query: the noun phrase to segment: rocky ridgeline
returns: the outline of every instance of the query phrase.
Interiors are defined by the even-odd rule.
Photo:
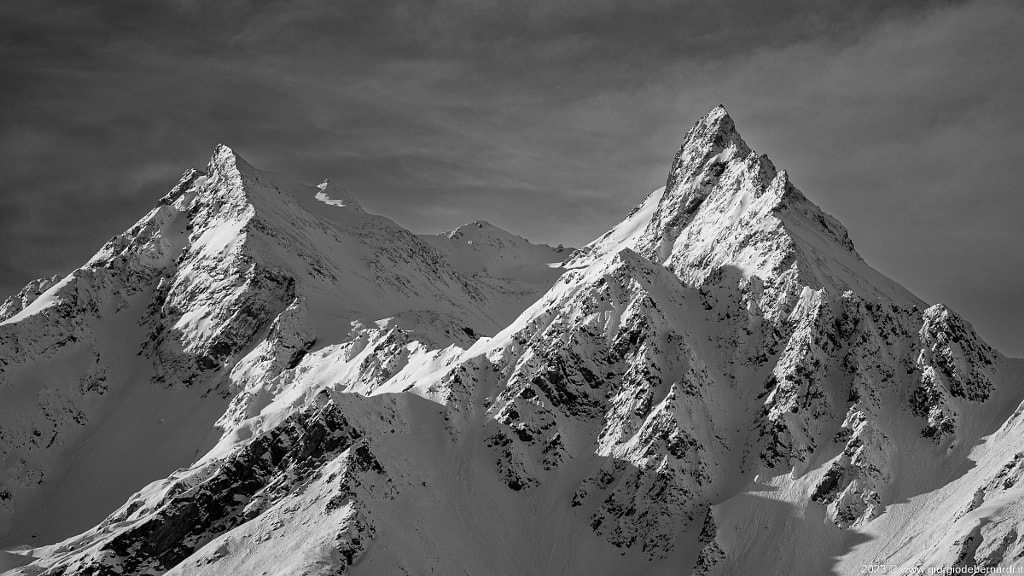
[[[102,574],[133,573],[209,574],[287,565],[297,574],[357,573],[363,559],[377,570],[410,569],[398,550],[454,550],[485,526],[507,541],[526,542],[525,561],[544,562],[532,548],[559,541],[570,566],[592,563],[611,574],[625,569],[618,558],[702,575],[728,573],[741,562],[737,537],[723,527],[739,521],[718,507],[766,478],[797,508],[819,510],[836,531],[869,529],[906,496],[908,453],[934,451],[956,468],[989,430],[979,421],[997,397],[1019,403],[1008,361],[980,340],[968,323],[942,305],[929,306],[864,263],[842,225],[813,205],[767,157],[751,151],[720,106],[691,128],[672,164],[668,180],[618,227],[578,252],[567,252],[566,272],[518,318],[494,316],[504,292],[480,264],[477,252],[515,250],[515,266],[540,263],[552,253],[480,222],[426,241],[367,213],[350,197],[321,186],[322,202],[344,211],[331,218],[316,217],[282,191],[283,184],[250,167],[228,149],[219,147],[206,173],[189,172],[156,209],[67,280],[41,280],[4,304],[0,339],[3,367],[48,359],[72,345],[87,346],[95,321],[139,305],[147,336],[139,351],[153,363],[153,386],[205,387],[231,399],[216,425],[221,440],[208,455],[141,491],[94,529],[68,540],[19,573]],[[961,538],[902,553],[910,564],[997,565],[1020,551],[1015,508],[1021,454],[996,449],[982,459],[1000,470],[977,480],[964,475],[974,495],[969,504],[940,512]],[[32,432],[4,427],[5,458],[19,457],[22,466],[4,480],[24,482],[7,499],[29,493]],[[83,394],[102,394],[104,362],[100,357],[77,385],[61,392],[68,414]],[[468,571],[469,559],[440,553],[418,557],[416,570]],[[515,527],[534,520],[539,501],[553,528],[533,534]],[[323,303],[347,328],[325,340]],[[460,511],[460,522],[426,531],[446,509]],[[1001,523],[973,519],[998,504]],[[359,267],[342,261],[354,245],[362,250]],[[1000,434],[1012,439],[1020,415],[1008,420]],[[449,244],[470,237],[491,239],[475,245]],[[79,424],[61,423],[63,437]],[[31,311],[42,298],[54,304]]]
[[[356,430],[326,393],[319,400],[280,423],[274,429],[251,439],[246,445],[226,458],[181,471],[161,483],[156,496],[136,495],[92,531],[63,543],[53,554],[64,575],[163,574],[218,536],[263,515],[280,515],[282,500],[308,489],[311,483],[331,462],[331,472],[319,480],[330,496],[320,511],[326,516],[336,516],[337,550],[351,565],[364,551],[373,533],[373,524],[361,508],[360,500],[391,490],[385,472]],[[215,557],[202,556],[195,560],[201,565],[215,562]]]
[[[152,211],[121,235],[114,237],[84,266],[66,277],[38,280],[4,303],[0,337],[0,387],[19,399],[7,405],[16,414],[0,419],[0,457],[5,465],[0,477],[0,528],[10,529],[18,514],[27,514],[69,449],[74,451],[121,392],[139,384],[140,374],[109,355],[144,358],[141,377],[153,387],[194,389],[197,402],[207,395],[228,398],[247,388],[262,388],[262,383],[297,363],[320,338],[309,318],[308,301],[318,299],[316,314],[335,316],[344,327],[349,321],[372,321],[387,315],[428,342],[466,341],[465,331],[494,331],[498,322],[488,313],[490,292],[483,285],[453,269],[436,250],[388,220],[366,214],[350,201],[344,206],[324,205],[327,209],[356,215],[336,223],[308,211],[296,197],[329,193],[329,187],[285,191],[283,185],[249,165],[223,145],[216,150],[205,172],[190,169]],[[41,366],[57,367],[40,375],[37,392],[22,395],[23,381]],[[379,298],[378,308],[365,315],[351,298]],[[358,254],[353,263],[336,261],[339,249]]]

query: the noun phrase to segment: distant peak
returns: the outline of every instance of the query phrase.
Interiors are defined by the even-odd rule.
[[[328,179],[324,179],[317,187],[319,190],[316,195],[316,199],[326,204],[339,207],[346,208],[355,212],[365,212],[360,204],[349,194],[347,190],[336,185]]]
[[[437,235],[454,240],[487,241],[509,242],[515,244],[539,246],[548,246],[544,244],[534,244],[526,238],[499,227],[485,220],[476,220]]]
[[[497,226],[485,220],[476,220],[465,224],[464,224],[442,234],[454,239],[462,237],[479,237],[483,235],[494,237],[509,239],[516,239],[529,242],[524,238]]]

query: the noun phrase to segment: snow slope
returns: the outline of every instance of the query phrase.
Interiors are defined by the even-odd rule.
[[[203,437],[189,461],[138,490],[92,527],[4,555],[10,574],[739,574],[860,574],[863,564],[886,564],[885,570],[1024,565],[1020,496],[1024,361],[1004,357],[978,338],[969,323],[941,304],[929,306],[861,260],[843,226],[812,204],[767,158],[748,149],[725,110],[718,106],[687,131],[663,188],[649,195],[623,222],[555,267],[559,250],[533,244],[480,221],[435,237],[415,237],[326,185],[313,190],[252,168],[227,149],[218,149],[206,173],[188,173],[159,209],[67,281],[42,280],[3,306],[4,386],[0,393],[32,409],[35,391],[89,370],[82,346],[56,337],[74,330],[112,346],[135,318],[154,335],[135,363],[168,395],[208,390]],[[68,468],[66,455],[4,443],[4,448],[47,471]],[[135,291],[80,279],[122,253],[114,270],[139,282]],[[100,394],[92,426],[133,431]],[[14,503],[43,501],[29,486],[14,494]],[[45,380],[31,380],[16,364],[42,366]],[[89,304],[94,291],[121,312]],[[86,406],[87,398],[64,393],[67,406]],[[143,387],[137,396],[174,406]],[[95,491],[64,489],[69,501]],[[96,449],[113,441],[101,430]],[[100,359],[116,355],[96,343]]]
[[[507,307],[499,312],[507,323],[526,307],[533,303],[564,271],[560,263],[573,253],[573,249],[561,246],[555,247],[533,244],[524,238],[512,234],[485,221],[476,221],[438,235],[424,235],[419,237],[440,252],[459,272],[474,278],[502,296],[493,300],[507,302]]]
[[[261,376],[295,362],[311,349],[346,340],[362,326],[384,321],[402,326],[435,345],[471,341],[474,334],[494,332],[518,312],[496,290],[454,269],[438,252],[386,218],[365,213],[354,200],[325,183],[315,189],[255,169],[223,145],[215,151],[206,172],[189,171],[160,204],[124,234],[114,238],[84,266],[66,277],[35,281],[0,307],[0,439],[0,543],[35,543],[69,535],[93,525],[138,488],[196,460],[216,442],[222,432],[214,426],[237,391],[261,386]]]

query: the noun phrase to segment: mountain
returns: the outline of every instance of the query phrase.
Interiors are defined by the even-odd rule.
[[[507,303],[511,310],[503,315],[510,320],[532,303],[551,286],[564,270],[560,265],[574,250],[563,246],[554,247],[534,244],[482,220],[470,223],[441,234],[419,236],[422,240],[440,252],[457,271],[489,286],[492,291],[503,295],[499,300]]]
[[[34,282],[0,308],[0,456],[6,464],[0,501],[6,552],[0,562],[12,574],[780,574],[845,574],[882,564],[886,570],[1024,565],[1021,436],[1024,360],[1006,358],[981,340],[968,323],[942,304],[928,305],[862,261],[843,225],[816,207],[767,157],[749,150],[727,112],[718,106],[687,131],[665,182],[612,230],[578,251],[535,245],[481,221],[435,236],[418,236],[363,210],[351,196],[327,183],[313,189],[255,169],[227,148],[218,148],[205,172],[189,171],[155,209],[70,276]]]
[[[440,253],[390,220],[365,213],[356,202],[326,182],[315,189],[255,169],[223,145],[216,150],[205,172],[190,170],[153,210],[123,234],[112,239],[86,265],[65,277],[35,281],[0,307],[0,385],[5,399],[0,408],[0,456],[5,464],[0,473],[0,534],[8,542],[67,536],[66,526],[80,531],[97,522],[142,485],[192,463],[218,437],[214,425],[228,406],[228,399],[261,388],[260,377],[295,365],[305,354],[330,344],[361,339],[409,339],[434,347],[474,341],[477,334],[494,333],[519,312],[497,298],[505,294],[477,278],[458,273]]]

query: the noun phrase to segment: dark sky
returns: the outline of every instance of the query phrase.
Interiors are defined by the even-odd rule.
[[[548,0],[533,4],[499,1],[380,2],[110,1],[92,3],[35,1],[0,3],[0,293],[11,293],[32,278],[71,270],[149,209],[187,167],[203,167],[215,144],[226,143],[256,165],[313,184],[329,176],[359,198],[365,206],[419,232],[437,232],[481,217],[536,241],[582,245],[615,223],[649,191],[661,185],[683,132],[714,104],[725,103],[749,145],[773,159],[809,197],[845,223],[864,258],[927,300],[947,303],[970,319],[986,339],[1008,354],[1024,356],[1024,196],[1021,184],[1024,144],[1024,9],[1018,0],[961,2],[676,1],[664,2]]]

